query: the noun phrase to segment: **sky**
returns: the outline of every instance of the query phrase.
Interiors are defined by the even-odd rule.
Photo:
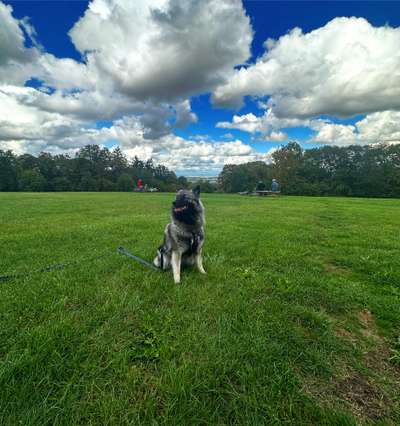
[[[217,175],[225,164],[238,164],[251,161],[270,162],[272,153],[280,146],[295,139],[304,149],[328,145],[372,144],[381,142],[400,143],[400,2],[301,1],[175,0],[0,1],[0,149],[36,155],[41,152],[73,154],[82,146],[93,142],[111,149],[119,145],[128,157],[151,158],[157,163],[165,165],[180,175],[197,176]]]

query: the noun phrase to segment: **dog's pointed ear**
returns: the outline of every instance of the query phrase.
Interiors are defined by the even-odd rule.
[[[193,190],[193,192],[196,198],[200,198],[200,187],[198,184]]]

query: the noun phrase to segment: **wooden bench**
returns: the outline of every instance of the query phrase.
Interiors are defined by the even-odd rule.
[[[280,191],[261,190],[260,190],[255,190],[254,193],[260,196],[275,196],[280,195]]]
[[[273,191],[261,190],[257,190],[255,191],[250,191],[240,192],[237,194],[241,195],[260,196],[276,196],[280,195],[280,191]]]

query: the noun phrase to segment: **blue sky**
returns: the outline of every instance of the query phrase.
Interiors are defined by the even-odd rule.
[[[400,66],[398,55],[400,16],[400,3],[395,1],[356,2],[248,1],[215,1],[213,7],[204,2],[158,0],[149,6],[135,9],[124,0],[96,0],[88,12],[89,3],[82,1],[7,1],[0,18],[4,21],[4,33],[15,45],[15,55],[9,46],[3,46],[5,60],[1,62],[2,46],[0,42],[0,87],[4,107],[15,110],[15,120],[0,124],[0,147],[36,153],[42,150],[53,152],[73,152],[85,143],[99,143],[108,146],[120,145],[129,156],[150,156],[183,174],[216,174],[226,162],[241,162],[262,159],[269,162],[272,149],[295,139],[306,148],[330,144],[375,143],[381,140],[398,141],[400,130],[396,126],[399,103],[395,96],[399,80],[393,73],[385,77],[385,70]],[[13,129],[21,123],[23,128],[18,135]],[[266,48],[264,43],[269,39],[276,40]],[[135,26],[143,29],[135,34]],[[389,93],[385,98],[378,93]]]

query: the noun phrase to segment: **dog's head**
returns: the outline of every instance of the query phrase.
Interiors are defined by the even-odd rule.
[[[172,212],[173,218],[179,221],[192,225],[196,223],[201,215],[203,211],[203,207],[200,200],[200,187],[196,186],[193,190],[181,190],[177,192],[175,201],[172,204]]]

